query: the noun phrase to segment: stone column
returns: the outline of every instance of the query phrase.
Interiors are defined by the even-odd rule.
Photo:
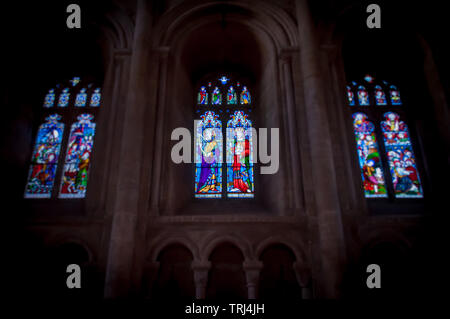
[[[310,275],[308,269],[302,264],[298,262],[294,262],[293,267],[296,277],[298,283],[301,288],[302,299],[311,299],[312,297],[311,284]]]
[[[243,265],[244,270],[246,275],[246,279],[248,292],[248,299],[256,299],[258,296],[258,292],[259,280],[260,272],[263,266],[262,262],[255,260],[251,260],[249,261],[245,261]]]
[[[154,298],[153,294],[152,296],[153,291],[153,287],[159,271],[160,266],[160,262],[150,262],[146,264],[146,265],[143,272],[143,278],[147,279],[143,283],[143,287],[141,287],[141,289],[144,293],[145,298]]]
[[[307,0],[296,0],[296,11],[300,44],[301,69],[297,71],[302,74],[305,100],[305,112],[310,149],[314,200],[314,207],[318,232],[317,237],[319,249],[317,253],[320,264],[317,270],[319,297],[326,298],[338,298],[340,293],[339,288],[342,277],[345,258],[345,244],[341,216],[341,211],[338,196],[339,189],[336,180],[336,169],[333,161],[331,139],[326,110],[325,94],[322,83],[322,77],[320,67],[319,52],[316,41],[317,36],[313,21],[308,7]]]
[[[125,105],[121,106],[125,109],[122,121],[123,129],[122,134],[119,138],[117,146],[120,151],[119,160],[120,164],[118,171],[112,173],[116,175],[115,194],[112,210],[112,221],[105,282],[105,298],[125,297],[132,292],[133,272],[133,264],[135,257],[136,230],[139,210],[140,170],[140,163],[142,159],[143,139],[143,132],[146,124],[144,115],[147,101],[146,96],[146,86],[148,74],[147,65],[150,51],[148,39],[151,35],[151,18],[150,9],[145,0],[138,0],[137,5],[137,13],[134,34],[127,96]]]
[[[193,261],[191,266],[194,272],[194,277],[196,293],[196,299],[205,299],[206,295],[206,289],[208,280],[208,276],[210,268],[211,268],[211,263],[208,261]]]
[[[293,81],[292,74],[292,54],[297,53],[298,50],[286,49],[281,52],[280,56],[281,70],[284,87],[286,110],[286,115],[288,127],[288,136],[289,141],[288,146],[290,150],[289,154],[291,163],[297,163],[299,159],[299,155],[298,131],[296,119],[297,117],[296,112]],[[297,165],[290,165],[292,175],[293,191],[294,194],[300,194],[301,190],[299,184],[299,179],[294,177],[300,176],[300,167]],[[298,209],[301,205],[301,196],[297,195],[293,197],[293,205],[294,209]]]

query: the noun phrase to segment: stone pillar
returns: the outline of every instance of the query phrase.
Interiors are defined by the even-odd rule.
[[[196,293],[196,299],[205,299],[206,295],[206,290],[208,279],[209,269],[210,271],[211,266],[211,262],[207,261],[193,261],[191,266],[194,272],[194,278]]]
[[[302,299],[311,299],[312,297],[311,284],[310,275],[308,270],[305,266],[298,262],[294,262],[293,267],[296,277],[298,283],[301,288],[301,291]]]
[[[123,129],[122,134],[118,139],[117,147],[120,151],[119,160],[120,164],[118,171],[114,172],[116,179],[115,195],[112,210],[112,221],[105,282],[105,298],[112,298],[123,297],[132,294],[133,272],[133,265],[135,257],[136,230],[139,210],[140,178],[140,163],[142,158],[143,142],[143,132],[146,124],[144,116],[147,102],[146,93],[146,88],[148,73],[147,67],[150,49],[148,40],[151,35],[151,16],[147,1],[139,0],[137,4],[137,12],[133,43],[126,103],[122,106],[125,110],[122,121]]]
[[[299,159],[299,154],[298,131],[296,118],[297,118],[295,105],[294,90],[292,74],[292,54],[297,53],[297,50],[291,50],[287,49],[282,51],[280,55],[281,70],[284,87],[286,110],[286,116],[288,124],[288,136],[289,141],[288,146],[290,150],[289,154],[291,163],[297,163]],[[298,178],[292,178],[293,188],[293,194],[300,194],[301,192]],[[299,165],[290,165],[291,172],[292,176],[300,176],[300,169]],[[300,200],[301,196],[295,195],[293,197],[293,205],[294,209],[298,209],[301,205]]]
[[[243,265],[244,270],[246,275],[246,279],[248,292],[248,299],[256,299],[258,296],[258,292],[259,280],[260,272],[263,266],[262,262],[254,260],[250,260],[252,261],[245,261]]]
[[[305,112],[310,149],[314,200],[314,209],[316,216],[315,222],[319,233],[315,238],[318,242],[319,250],[315,252],[319,255],[320,264],[318,268],[318,293],[320,298],[338,298],[340,293],[339,286],[342,279],[343,267],[345,260],[345,245],[338,194],[339,190],[336,180],[336,170],[333,160],[330,130],[328,122],[320,67],[319,52],[316,41],[317,36],[312,18],[308,7],[307,0],[296,0],[296,11],[300,44],[301,69],[297,71],[302,74],[304,90],[305,106]]]

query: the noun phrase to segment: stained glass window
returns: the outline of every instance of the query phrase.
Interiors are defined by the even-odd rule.
[[[61,116],[54,114],[47,117],[45,123],[40,126],[37,135],[31,162],[29,174],[24,197],[27,198],[50,198],[54,183],[61,144],[63,136],[64,124],[59,122]]]
[[[375,99],[376,105],[384,106],[387,105],[387,101],[386,96],[383,90],[380,85],[376,85],[375,88]]]
[[[355,104],[354,94],[350,86],[345,87],[347,88],[347,92],[348,102],[350,106],[354,106]]]
[[[214,105],[218,105],[222,104],[222,95],[218,87],[215,87],[213,92],[212,93],[212,104]]]
[[[96,123],[92,122],[93,118],[92,114],[82,114],[78,116],[78,122],[74,123],[71,128],[67,149],[59,196],[61,198],[84,198],[86,193],[88,174],[90,163],[91,154],[93,147]]]
[[[59,198],[85,198],[86,192],[88,173],[96,125],[93,121],[94,115],[98,113],[101,99],[101,90],[99,86],[91,92],[94,83],[86,83],[79,77],[73,77],[72,79],[59,83],[45,95],[43,107],[41,111],[47,121],[39,127],[35,143],[24,196],[26,198],[55,198],[57,193]],[[71,130],[63,136],[65,123],[72,123]],[[60,163],[64,160],[60,153],[66,153],[64,164]],[[68,145],[65,151],[61,150],[61,145]],[[59,107],[55,110],[51,109],[55,104]],[[51,114],[55,111],[59,114]]]
[[[416,162],[407,126],[400,118],[398,114],[392,112],[388,112],[384,114],[385,121],[381,122],[381,127],[383,134],[384,142],[389,164],[395,196],[399,198],[422,198],[423,194],[419,176],[416,165]]]
[[[69,103],[70,93],[68,88],[63,89],[63,90],[59,96],[58,105],[60,107],[67,107]]]
[[[361,85],[361,86],[358,87],[358,97],[359,105],[364,106],[368,106],[369,104],[369,96],[367,91],[365,87]]]
[[[243,104],[251,104],[251,96],[249,91],[246,86],[244,86],[241,93],[240,98],[240,103]]]
[[[376,139],[374,126],[371,122],[367,120],[367,116],[363,113],[355,113],[353,116],[353,124],[359,161],[363,183],[365,197],[369,198],[374,197],[387,197],[385,181],[382,164],[377,141]]]
[[[390,87],[390,92],[391,104],[394,105],[402,105],[402,102],[400,97],[400,93],[396,86],[392,85]]]
[[[78,94],[77,94],[75,102],[75,106],[79,107],[83,107],[86,106],[87,100],[87,96],[86,89],[84,88],[82,88]]]
[[[101,95],[100,88],[96,88],[92,94],[90,102],[90,106],[92,107],[96,107],[100,106]]]
[[[195,160],[196,164],[195,173],[195,198],[220,198],[222,193],[222,150],[223,146],[222,131],[222,124],[217,114],[211,111],[208,111],[203,114],[196,129],[196,143]]]
[[[227,93],[227,104],[231,105],[232,104],[237,104],[237,98],[235,90],[232,85],[230,87]]]
[[[198,104],[205,105],[208,103],[208,94],[205,87],[203,85],[200,89],[200,92],[198,94]]]
[[[44,107],[49,108],[54,106],[55,98],[55,94],[54,89],[50,89],[48,93],[46,95],[44,101]]]
[[[235,111],[231,118],[227,124],[227,148],[226,152],[227,162],[227,193],[228,197],[254,197],[254,191],[253,157],[252,142],[252,124],[247,115],[241,111]]]

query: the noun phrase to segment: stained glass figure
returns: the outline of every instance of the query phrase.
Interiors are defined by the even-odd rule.
[[[364,106],[368,106],[369,104],[369,96],[367,91],[365,87],[363,86],[359,86],[358,89],[358,95],[359,105]]]
[[[235,111],[231,118],[227,124],[227,146],[226,150],[227,166],[227,196],[230,197],[245,198],[254,197],[254,185],[253,162],[252,135],[252,124],[245,113],[241,111]]]
[[[92,107],[96,107],[100,106],[101,96],[100,88],[96,88],[92,94],[91,96],[90,105]]]
[[[400,97],[400,93],[396,86],[392,85],[390,87],[390,92],[391,104],[394,105],[402,105],[402,102]]]
[[[347,92],[348,102],[350,106],[354,106],[355,104],[354,94],[350,86],[347,86]]]
[[[398,198],[422,198],[423,194],[414,154],[407,126],[400,118],[398,114],[392,112],[388,112],[384,114],[385,121],[381,122],[381,126],[391,174],[395,195]]]
[[[202,115],[196,129],[196,143],[195,160],[196,164],[195,171],[195,198],[220,198],[222,193],[222,149],[223,145],[222,132],[222,126],[221,122],[218,118],[218,115],[211,111],[207,111]]]
[[[227,104],[229,105],[233,104],[237,104],[237,97],[235,89],[234,90],[233,86],[230,86],[230,87],[227,93]]]
[[[82,88],[78,94],[77,94],[75,102],[75,106],[78,107],[85,107],[87,102],[87,96],[86,89],[84,88]]]
[[[55,98],[55,93],[54,89],[50,89],[48,93],[46,95],[44,101],[44,106],[45,108],[49,108],[54,106]]]
[[[249,91],[245,85],[242,89],[242,91],[240,97],[240,103],[244,105],[245,104],[251,104],[251,96]]]
[[[32,157],[28,179],[24,196],[26,198],[50,198],[54,183],[57,166],[63,134],[64,124],[59,122],[61,116],[54,114],[47,117],[45,122],[39,128],[36,139],[34,151]]]
[[[367,116],[363,113],[355,113],[353,116],[353,122],[355,138],[357,146],[357,150],[363,183],[365,198],[383,197],[387,197],[387,194],[384,175],[378,145],[375,134],[373,123],[367,120]]]
[[[378,85],[376,85],[375,88],[375,99],[376,105],[378,105],[382,106],[387,105],[387,101],[386,96],[382,88]]]
[[[58,105],[60,107],[67,107],[69,102],[70,95],[69,88],[65,88],[59,96]]]
[[[203,86],[202,85],[198,94],[198,104],[205,105],[208,103],[208,94],[205,87]]]
[[[94,116],[90,114],[82,114],[77,117],[78,121],[72,125],[68,143],[67,150],[60,188],[59,198],[84,198],[86,193],[91,154],[93,147],[96,123],[92,122]]]
[[[222,95],[218,87],[215,87],[212,93],[212,104],[214,105],[218,105],[222,104]]]

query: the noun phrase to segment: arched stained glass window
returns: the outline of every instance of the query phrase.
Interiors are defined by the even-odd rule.
[[[44,107],[49,108],[54,106],[55,98],[55,91],[54,89],[50,89],[48,93],[46,95],[44,101]]]
[[[61,84],[57,84],[55,89],[50,89],[45,96],[42,111],[46,117],[46,122],[39,127],[37,134],[24,197],[29,198],[55,198],[58,192],[60,198],[84,198],[86,194],[87,181],[96,126],[93,120],[99,108],[101,99],[101,91],[99,87],[92,91],[93,83],[87,83],[79,77],[75,77]],[[62,147],[67,145],[65,163],[58,162],[63,161],[63,157],[59,155]],[[71,128],[69,134],[63,135],[65,126]],[[56,96],[58,96],[57,104],[58,108],[52,109],[55,103]],[[59,185],[59,192],[53,190],[58,188],[53,185]],[[73,100],[70,95],[75,96]]]
[[[205,105],[208,103],[208,94],[205,87],[203,86],[202,85],[198,94],[198,104]]]
[[[390,92],[391,104],[394,105],[402,105],[402,102],[400,97],[400,93],[396,86],[392,85],[390,87]]]
[[[29,174],[25,192],[25,198],[50,198],[54,184],[64,128],[64,124],[58,121],[62,118],[57,114],[52,114],[46,118],[46,122],[40,126],[38,130],[34,149],[31,162]]]
[[[363,183],[365,197],[369,198],[372,197],[387,197],[387,194],[383,169],[378,144],[376,138],[374,125],[369,121],[367,120],[367,116],[363,113],[356,113],[352,115],[354,120],[353,124],[359,161]]]
[[[367,91],[365,87],[361,85],[358,88],[358,97],[359,105],[364,106],[368,106],[369,104],[369,96]]]
[[[91,97],[90,106],[92,107],[96,107],[100,106],[101,96],[100,88],[96,88],[92,94]]]
[[[231,118],[227,124],[227,149],[226,153],[227,159],[227,191],[228,197],[253,197],[254,193],[253,155],[252,144],[252,124],[247,115],[241,111],[235,111]]]
[[[247,88],[248,87],[244,86],[241,93],[240,98],[240,103],[244,105],[251,104],[251,97],[250,93]]]
[[[92,122],[93,118],[92,114],[82,114],[78,116],[78,121],[72,125],[68,142],[67,149],[59,196],[61,198],[85,198],[91,154],[93,147],[96,123]]]
[[[207,82],[207,86],[201,85],[197,91],[196,106],[196,111],[200,116],[200,121],[196,128],[195,173],[194,192],[195,198],[253,198],[255,189],[252,144],[252,123],[249,116],[251,111],[252,101],[250,91],[247,86],[241,86],[240,82],[235,81],[224,75]],[[226,159],[226,165],[222,164]],[[221,99],[225,97],[226,102]]]
[[[416,198],[423,198],[423,190],[408,128],[406,124],[400,120],[400,114],[404,113],[403,107],[399,109],[398,105],[402,105],[399,89],[385,81],[377,82],[374,77],[367,75],[364,79],[369,90],[364,88],[364,92],[373,92],[373,96],[368,95],[363,99],[365,104],[361,103],[362,86],[353,81],[347,88],[347,95],[350,106],[351,100],[348,92],[358,85],[358,93],[359,105],[355,105],[352,109],[356,108],[356,113],[353,114],[353,125],[359,162],[364,188],[365,197]],[[381,152],[376,140],[384,141]],[[388,99],[385,92],[389,92],[390,99]],[[396,112],[389,111],[395,107]]]
[[[346,86],[347,90],[348,103],[350,106],[354,106],[355,104],[354,94],[352,88],[350,86]]]
[[[213,92],[212,93],[212,101],[211,101],[213,105],[221,105],[222,103],[222,95],[218,87],[215,87]]]
[[[385,93],[381,87],[380,85],[376,85],[375,88],[375,99],[376,105],[383,106],[387,105],[387,101]]]
[[[64,88],[62,92],[60,93],[58,102],[58,106],[61,107],[67,107],[69,103],[70,94],[69,89],[70,88]]]
[[[227,93],[227,104],[231,105],[233,104],[237,104],[237,98],[235,90],[233,87],[234,86],[230,86]]]
[[[385,121],[381,122],[381,127],[383,134],[384,142],[390,169],[395,196],[401,198],[419,198],[423,197],[422,189],[419,176],[417,169],[416,162],[407,126],[403,121],[400,121],[400,116],[397,114],[392,112],[388,112],[384,114]]]
[[[196,164],[195,173],[195,197],[200,198],[220,198],[222,194],[222,150],[223,146],[222,131],[222,126],[221,122],[218,118],[218,115],[211,111],[208,111],[203,114],[197,126],[196,139],[196,145],[195,160]]]
[[[87,102],[87,96],[86,89],[84,88],[82,88],[78,94],[77,94],[75,102],[75,106],[80,107],[85,107]]]

